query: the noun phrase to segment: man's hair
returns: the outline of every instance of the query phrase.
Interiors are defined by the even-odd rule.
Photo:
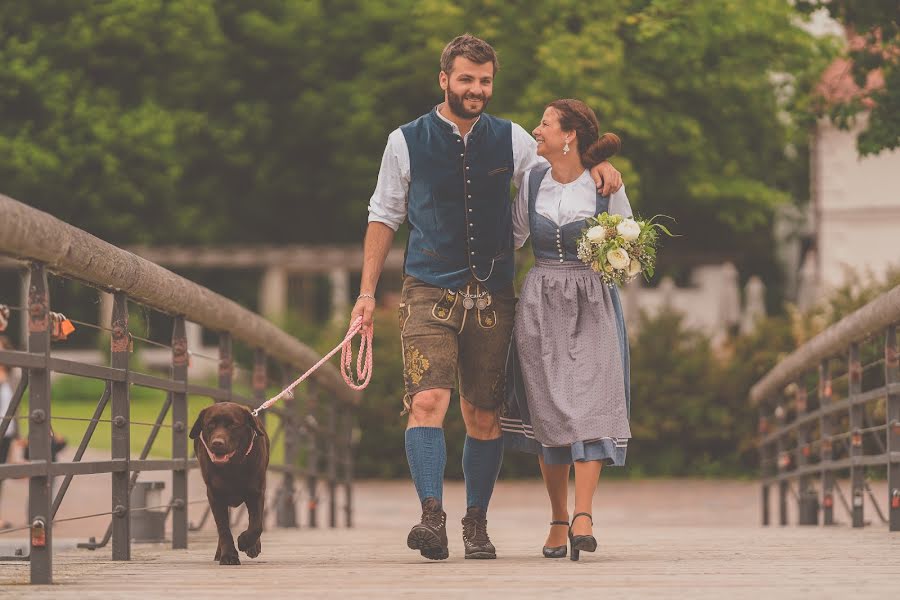
[[[467,33],[457,37],[447,44],[442,53],[440,62],[441,70],[449,76],[452,71],[455,58],[461,56],[477,64],[492,63],[495,76],[499,68],[499,62],[496,53],[491,45],[479,38]]]

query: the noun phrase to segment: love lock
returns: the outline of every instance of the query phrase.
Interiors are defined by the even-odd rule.
[[[47,543],[46,536],[46,526],[45,521],[41,518],[36,518],[31,525],[31,547],[46,547]]]

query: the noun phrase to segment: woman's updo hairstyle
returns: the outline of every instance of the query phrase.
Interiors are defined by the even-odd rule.
[[[577,135],[578,149],[582,164],[585,168],[589,169],[617,154],[621,148],[621,140],[615,133],[605,133],[599,136],[599,123],[594,111],[583,102],[575,99],[560,99],[550,103],[548,107],[555,109],[559,116],[560,127],[564,131],[575,131]]]

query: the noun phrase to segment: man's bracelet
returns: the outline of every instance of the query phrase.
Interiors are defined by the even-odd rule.
[[[374,296],[374,295],[363,293],[362,293],[358,295],[357,300],[363,298],[369,298],[373,300],[377,300],[376,299]]]

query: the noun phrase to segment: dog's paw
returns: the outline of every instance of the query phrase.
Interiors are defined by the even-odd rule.
[[[254,558],[260,554],[261,550],[261,542],[258,536],[253,536],[250,532],[246,531],[239,535],[238,540],[238,548],[251,558]]]
[[[231,553],[229,552],[222,555],[219,561],[219,565],[241,565],[237,552]]]
[[[245,549],[245,553],[248,557],[252,558],[256,558],[261,552],[261,541],[257,540],[255,544],[246,550]]]

